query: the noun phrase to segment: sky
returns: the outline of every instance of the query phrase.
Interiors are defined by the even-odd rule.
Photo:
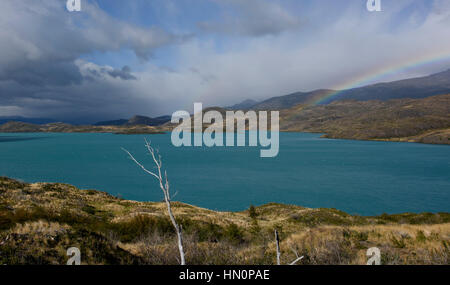
[[[136,114],[150,116],[169,115],[178,110],[192,110],[194,102],[201,102],[206,106],[229,106],[247,99],[261,100],[294,92],[328,88],[332,89],[384,67],[450,53],[450,0],[381,0],[382,12],[368,12],[365,0],[95,0],[81,0],[81,11],[69,12],[66,8],[66,0],[1,0],[0,5],[0,116],[46,117],[68,122],[85,123],[130,117]],[[398,70],[387,75],[375,77],[377,82],[427,75],[449,69],[450,61],[443,59],[431,63]]]

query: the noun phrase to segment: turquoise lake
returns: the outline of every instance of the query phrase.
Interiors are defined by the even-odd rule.
[[[256,205],[272,202],[286,203],[310,207],[336,208],[353,214],[374,215],[385,213],[418,212],[450,212],[450,146],[401,143],[321,139],[319,134],[291,133],[280,133],[280,154],[275,158],[259,158],[260,148],[240,147],[199,148],[187,147],[177,148],[171,145],[170,134],[160,135],[69,134],[40,133],[36,134],[0,134],[0,176],[6,176],[30,182],[60,182],[72,184],[83,189],[98,189],[128,199],[143,201],[161,201],[163,197],[155,179],[147,175],[130,160],[120,147],[126,148],[149,169],[153,167],[151,157],[145,152],[144,138],[150,139],[153,146],[158,147],[163,158],[163,164],[167,169],[173,192],[178,192],[174,199],[214,210],[230,210],[234,211],[247,209],[251,204]]]

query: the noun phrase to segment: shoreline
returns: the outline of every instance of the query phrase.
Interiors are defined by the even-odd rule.
[[[325,132],[307,131],[280,130],[280,133],[299,133],[316,134],[320,135],[320,138],[327,139],[349,140],[356,141],[383,142],[413,143],[432,145],[450,145],[450,140],[439,142],[434,142],[422,141],[428,135],[441,134],[443,131],[445,134],[450,133],[450,129],[439,129],[437,130],[428,131],[419,135],[406,137],[378,138],[369,139],[365,138],[353,138],[344,136],[340,137],[331,135]],[[153,135],[166,134],[171,131],[166,128],[159,130],[155,127],[150,127],[153,129],[148,131],[122,130],[81,130],[83,131],[71,130],[57,131],[53,130],[45,131],[46,130],[38,131],[0,131],[0,134],[41,134],[39,133],[57,134],[61,133],[66,134],[104,134],[127,135]]]
[[[411,215],[444,214],[448,214],[450,217],[450,211],[447,212],[437,211],[409,212],[408,211],[404,212],[389,213],[385,212],[377,215],[370,215],[352,214],[340,209],[335,208],[315,207],[317,208],[303,206],[301,205],[284,203],[276,202],[269,202],[258,205],[250,205],[248,206],[261,207],[270,207],[274,206],[285,207],[291,207],[318,211],[321,210],[329,210],[338,211],[350,216],[356,216],[366,218],[375,218],[387,215]],[[136,203],[163,204],[163,201],[144,201],[128,199],[111,194],[105,190],[86,188],[87,189],[80,188],[69,183],[61,182],[44,182],[40,181],[36,182],[28,182],[21,179],[5,176],[0,176],[0,181],[5,180],[9,180],[14,181],[28,185],[49,185],[62,186],[72,188],[78,191],[92,191],[105,194],[118,199],[132,203]],[[172,201],[172,202],[188,207],[196,208],[201,210],[225,214],[237,214],[249,211],[247,209],[234,211],[220,210],[216,210],[187,203],[180,201]]]

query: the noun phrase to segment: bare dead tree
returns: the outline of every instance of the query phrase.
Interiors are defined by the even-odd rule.
[[[280,256],[281,258],[280,246],[280,242],[279,235],[277,230],[275,230],[276,252],[277,250],[277,265],[281,265]],[[299,256],[297,251],[296,251],[292,249],[297,258],[292,262],[287,265],[295,265],[296,263],[304,258],[304,256]]]
[[[161,157],[157,149],[155,153],[155,151],[149,142],[145,138],[145,146],[151,155],[154,162],[156,166],[157,171],[156,173],[146,169],[140,162],[136,160],[132,154],[126,149],[122,148],[134,162],[148,174],[156,178],[159,182],[160,187],[164,195],[164,198],[167,208],[170,219],[175,229],[177,235],[179,252],[180,254],[180,264],[185,266],[185,256],[183,246],[182,230],[182,226],[177,223],[173,214],[171,207],[171,201],[170,188],[167,173],[167,171],[164,171],[164,177],[162,171],[162,162]]]

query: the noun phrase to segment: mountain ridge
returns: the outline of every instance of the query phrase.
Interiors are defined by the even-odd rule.
[[[234,110],[245,110],[250,108],[255,105],[259,103],[260,102],[252,99],[246,99],[240,103],[227,107],[225,107],[225,109]]]
[[[159,126],[164,124],[170,121],[171,120],[171,116],[164,116],[156,117],[154,118],[140,115],[136,115],[131,118],[127,120],[128,119],[122,119],[106,121],[98,122],[93,125],[96,126],[135,126],[140,125],[155,126]]]
[[[262,101],[252,106],[247,107],[247,109],[260,110],[276,110],[287,109],[299,104],[310,104],[333,94],[338,94],[322,101],[320,105],[324,105],[341,100],[353,100],[362,101],[377,100],[386,101],[392,99],[403,99],[408,98],[415,99],[426,98],[432,96],[450,93],[450,69],[440,72],[431,74],[426,76],[409,78],[390,82],[382,82],[345,90],[319,89],[307,92],[296,92],[285,95],[272,97]]]

